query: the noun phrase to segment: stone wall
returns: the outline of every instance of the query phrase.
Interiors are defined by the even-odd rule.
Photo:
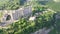
[[[20,17],[25,16],[26,16],[32,13],[32,6],[27,6],[29,7],[23,7],[17,10],[0,10],[0,11],[4,13],[3,18],[2,16],[2,21],[5,22],[6,22],[6,19],[9,14],[11,17],[10,21],[18,20]],[[8,19],[8,21],[9,21],[9,20]]]

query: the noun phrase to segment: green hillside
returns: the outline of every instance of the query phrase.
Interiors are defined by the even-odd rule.
[[[56,11],[60,11],[60,2],[59,2],[50,1],[46,3],[47,6],[52,9]]]

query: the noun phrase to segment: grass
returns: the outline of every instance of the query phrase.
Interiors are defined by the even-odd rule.
[[[60,11],[60,2],[59,2],[50,1],[46,3],[47,6],[52,9],[56,11]]]
[[[42,4],[48,6],[48,8],[49,8],[56,11],[60,11],[60,2],[55,2],[52,0],[47,0],[49,1],[44,1],[42,2],[41,0],[40,4]]]
[[[3,12],[0,12],[0,19],[3,15]]]
[[[2,17],[3,16],[3,12],[0,12],[0,18]],[[0,19],[0,23],[1,23],[1,19]]]

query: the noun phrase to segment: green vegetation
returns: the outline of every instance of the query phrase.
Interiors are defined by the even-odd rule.
[[[57,15],[58,18],[55,18],[54,23],[55,21],[53,28],[49,33],[50,34],[60,34],[60,21],[59,17]],[[59,12],[55,14],[60,16],[60,13]]]
[[[14,0],[0,0],[0,10],[9,9],[7,10],[12,10],[17,9],[22,5],[23,5],[26,0],[16,0],[18,1]]]
[[[57,34],[56,31],[58,30],[54,29],[50,31],[49,34]]]
[[[60,19],[58,19],[56,23],[56,27],[59,33],[60,31]]]
[[[47,4],[45,5],[49,7],[44,7],[46,6],[40,4],[40,1],[37,0],[37,4],[35,0],[32,1],[28,4],[30,5],[32,5],[32,14],[30,15],[35,16],[36,16],[36,19],[33,21],[29,21],[29,18],[25,19],[27,18],[20,18],[17,22],[13,23],[8,26],[10,28],[5,29],[5,28],[0,29],[0,34],[29,34],[38,30],[44,28],[44,27],[49,28],[52,26],[54,29],[50,31],[50,33],[48,34],[57,34],[58,31],[58,34],[60,34],[60,27],[59,29],[60,25],[60,20],[59,19],[55,21],[54,22],[55,18],[54,16],[56,10],[57,13],[57,11],[60,11],[60,3],[59,5],[60,2],[56,3],[54,1],[50,1],[46,3]],[[9,11],[9,9],[13,10],[17,9],[22,6],[26,6],[23,4],[27,4],[24,2],[27,0],[16,0],[18,1],[14,0],[4,0],[2,3],[2,0],[0,2],[0,8],[1,10],[8,9]],[[55,10],[55,11],[50,11],[46,9],[50,8],[54,10]],[[0,14],[0,19],[2,17],[3,13],[1,11]],[[9,15],[8,18],[5,20],[9,20],[9,18],[11,18]],[[38,13],[38,15],[35,14]],[[23,3],[22,4],[22,2],[23,2]],[[32,3],[33,4],[31,4],[31,3]],[[42,4],[43,4],[43,3],[42,2]],[[56,22],[57,23],[55,23],[55,22]],[[55,25],[56,24],[56,27]]]
[[[35,5],[35,7],[33,4],[32,11],[33,15],[36,13],[40,13],[41,11],[41,13],[47,9],[48,8],[41,5],[37,5],[39,4]]]
[[[44,11],[40,12],[42,13],[37,16],[35,21],[31,21],[27,20],[30,18],[24,19],[26,18],[20,18],[19,21],[16,22],[11,24],[10,27],[10,28],[5,29],[1,29],[3,32],[1,33],[5,34],[3,33],[12,34],[29,34],[38,30],[44,27],[49,28],[54,24],[52,24],[53,22],[53,16],[55,12],[51,11],[46,11],[48,12]],[[38,11],[42,11],[40,10],[39,9],[41,8],[35,8],[37,9],[35,13]],[[35,11],[35,10],[36,9],[32,10]],[[42,6],[42,8],[43,8],[43,7]],[[33,16],[34,16],[34,15],[33,14]],[[4,32],[4,31],[5,31],[6,32]]]
[[[0,19],[3,15],[3,12],[0,12]]]
[[[3,12],[0,12],[0,21],[1,23],[1,19],[3,16]]]
[[[50,8],[56,11],[60,11],[60,2],[54,2],[53,0],[46,3],[46,5]]]

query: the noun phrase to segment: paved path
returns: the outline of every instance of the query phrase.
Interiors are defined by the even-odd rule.
[[[5,22],[0,23],[0,26],[5,27],[5,26],[13,23],[14,22],[10,20]]]
[[[49,33],[51,29],[47,29],[46,31],[46,28],[42,28],[44,29],[41,29],[31,34],[48,34]]]

